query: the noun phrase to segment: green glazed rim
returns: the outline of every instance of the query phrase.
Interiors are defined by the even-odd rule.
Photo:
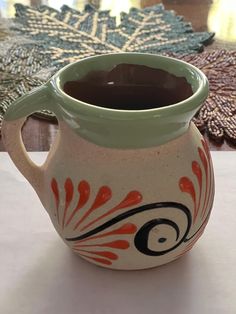
[[[57,94],[68,99],[67,106],[74,112],[80,113],[85,110],[91,114],[98,116],[102,116],[109,119],[119,119],[123,120],[152,118],[155,116],[172,115],[179,114],[182,112],[197,111],[208,95],[209,90],[208,81],[204,73],[194,66],[186,62],[169,57],[158,55],[143,53],[134,53],[113,53],[89,57],[68,65],[55,74],[52,79],[51,83],[56,90]],[[74,98],[65,93],[63,90],[64,83],[69,80],[75,80],[81,78],[90,71],[104,69],[111,69],[115,64],[126,63],[144,65],[165,70],[170,73],[179,76],[185,77],[192,88],[193,94],[188,98],[178,103],[159,108],[139,110],[122,110],[107,108],[90,104]],[[80,68],[76,74],[76,68]],[[84,69],[81,71],[81,66]],[[71,75],[72,72],[75,76]]]
[[[182,61],[172,58],[158,55],[141,53],[111,53],[113,54],[100,55],[87,58],[66,66],[53,76],[47,83],[31,92],[18,99],[8,110],[4,118],[6,120],[13,120],[27,116],[34,112],[42,110],[50,110],[55,114],[59,122],[64,121],[72,130],[85,139],[98,145],[113,148],[125,149],[142,148],[160,145],[172,140],[184,134],[188,129],[192,118],[199,109],[206,98],[208,94],[208,81],[205,75],[198,69],[194,66]],[[84,76],[89,72],[96,70],[108,70],[121,63],[126,63],[143,65],[164,70],[179,77],[185,77],[188,82],[191,86],[193,91],[193,95],[182,101],[169,106],[151,109],[139,110],[120,110],[102,107],[86,103],[71,97],[63,91],[63,87],[66,81],[76,80]]]

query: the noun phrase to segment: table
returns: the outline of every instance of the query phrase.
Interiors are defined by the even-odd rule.
[[[18,2],[35,6],[43,3],[59,9],[61,5],[65,2],[69,5],[77,9],[82,9],[87,2],[91,3],[98,8],[105,9],[111,9],[113,13],[118,15],[121,10],[128,10],[130,6],[144,7],[156,4],[162,2],[167,10],[175,10],[178,15],[183,15],[187,21],[190,21],[196,31],[203,31],[207,30],[216,32],[215,41],[205,49],[214,49],[219,48],[232,49],[236,49],[236,41],[233,30],[235,26],[233,15],[236,9],[236,4],[234,0],[174,0],[176,1],[170,0],[130,0],[114,1],[93,0],[89,1],[83,0],[72,1],[34,0],[18,0]],[[49,149],[56,136],[57,125],[47,121],[38,120],[30,117],[23,130],[23,137],[26,147],[30,151],[45,151]],[[16,1],[6,0],[0,3],[0,17],[12,17],[14,14],[13,3]],[[236,149],[231,147],[226,143],[217,145],[216,143],[209,141],[210,150],[231,150]],[[5,150],[0,139],[0,152]],[[4,37],[4,33],[0,37],[0,39]],[[232,17],[228,15],[232,13]],[[227,28],[227,32],[223,31]]]
[[[236,314],[236,273],[235,269],[236,261],[236,247],[234,242],[236,237],[236,217],[235,213],[236,195],[235,191],[236,173],[236,156],[234,152],[212,152],[216,181],[216,194],[214,206],[209,223],[204,234],[190,253],[174,262],[158,268],[141,271],[113,271],[101,268],[91,264],[74,255],[59,238],[52,226],[46,213],[32,188],[15,168],[6,153],[0,153],[0,257],[0,313],[9,314],[15,313],[20,314],[66,314],[141,314],[166,313],[185,314]],[[46,153],[32,153],[31,157],[38,162],[42,162],[45,157]]]

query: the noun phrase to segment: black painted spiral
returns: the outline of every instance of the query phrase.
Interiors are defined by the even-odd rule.
[[[185,239],[188,233],[190,227],[187,226],[186,232],[185,233],[183,237],[179,240],[180,231],[178,225],[174,222],[168,219],[165,219],[161,218],[159,219],[154,219],[146,223],[140,228],[135,237],[134,242],[137,249],[142,253],[146,255],[153,256],[160,256],[165,254],[173,250],[179,246]],[[163,224],[168,225],[172,227],[175,230],[176,234],[176,244],[170,248],[165,250],[159,251],[155,251],[148,248],[148,240],[149,234],[153,228]],[[158,240],[159,243],[163,243],[168,239],[160,237]]]
[[[134,215],[145,211],[149,211],[154,209],[167,208],[174,208],[184,213],[187,219],[187,224],[186,229],[182,237],[180,239],[180,230],[178,225],[173,221],[169,219],[163,218],[154,219],[147,222],[138,230],[135,236],[134,243],[138,251],[146,255],[153,256],[160,256],[165,254],[173,250],[178,247],[181,243],[185,241],[190,229],[192,220],[190,210],[184,205],[179,203],[171,202],[162,202],[158,203],[153,203],[141,206],[130,210],[119,215],[115,217],[103,224],[82,235],[71,238],[66,238],[67,241],[76,241],[81,240],[94,235],[123,220]],[[175,230],[176,236],[175,240],[176,244],[172,247],[165,250],[158,251],[154,251],[148,248],[148,239],[150,231],[157,226],[163,224],[167,225],[171,227]],[[161,243],[165,242],[168,239],[159,237],[158,241]]]

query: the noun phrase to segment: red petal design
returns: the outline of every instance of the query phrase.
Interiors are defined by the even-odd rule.
[[[116,260],[118,259],[118,255],[109,251],[90,251],[81,249],[77,249],[77,251],[75,248],[75,251],[88,253],[93,254],[100,256],[105,257],[112,260]]]
[[[125,234],[134,234],[137,230],[137,226],[131,223],[127,223],[125,224],[119,228],[112,231],[108,232],[98,235],[89,237],[82,240],[80,240],[76,242],[77,244],[80,243],[85,242],[89,240],[100,238],[112,235],[115,235],[120,234],[118,235]]]
[[[74,230],[77,229],[80,224],[96,209],[100,207],[106,203],[111,198],[112,194],[111,190],[110,188],[106,186],[102,186],[99,191],[92,206],[91,207],[83,216],[76,224],[74,228]]]
[[[198,162],[197,161],[193,161],[192,164],[192,170],[193,172],[196,176],[198,181],[199,189],[199,197],[198,202],[197,209],[193,218],[193,223],[195,223],[199,210],[201,201],[202,191],[202,171]]]
[[[59,223],[59,211],[58,213],[59,207],[59,193],[58,186],[57,182],[55,178],[53,178],[51,182],[51,188],[53,192],[55,200],[56,206],[56,212],[58,221]]]
[[[72,181],[70,178],[67,178],[64,185],[66,195],[65,198],[65,207],[63,216],[63,220],[62,225],[64,229],[65,220],[68,208],[72,200],[73,196],[74,189]]]
[[[66,223],[66,227],[69,224],[79,209],[81,209],[87,202],[89,198],[90,192],[90,187],[87,181],[81,181],[78,186],[78,191],[80,196],[79,199],[78,203],[76,207],[71,214]]]
[[[84,254],[80,254],[80,255],[92,260],[93,260],[99,263],[107,265],[111,265],[112,263],[111,261],[101,258],[99,258],[88,256]]]
[[[194,203],[194,217],[195,217],[197,212],[196,201],[196,195],[193,183],[192,182],[188,177],[182,177],[179,182],[179,185],[182,192],[186,192],[186,193],[190,194],[191,197]]]
[[[99,244],[78,244],[77,243],[76,248],[85,247],[107,247],[119,249],[128,249],[129,247],[130,246],[128,241],[124,240],[116,240],[111,242]]]
[[[142,200],[142,196],[140,192],[136,191],[130,191],[126,196],[119,204],[110,210],[99,217],[95,219],[86,225],[80,230],[83,231],[98,221],[108,216],[121,209],[135,205],[141,202]]]

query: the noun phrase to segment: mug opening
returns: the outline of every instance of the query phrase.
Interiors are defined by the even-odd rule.
[[[100,107],[126,111],[133,110],[140,110],[160,108],[175,104],[188,98],[193,95],[192,87],[187,81],[185,77],[177,76],[168,72],[168,71],[144,65],[127,63],[117,63],[109,70],[90,71],[84,76],[79,79],[66,81],[63,87],[63,91],[74,99]]]
[[[70,102],[70,106],[73,106],[73,110],[78,110],[81,106],[86,107],[86,110],[93,110],[101,112],[109,116],[114,110],[114,108],[110,108],[106,106],[98,106],[95,104],[85,100],[76,99],[64,91],[64,87],[67,82],[82,80],[89,73],[103,71],[111,71],[116,66],[122,64],[128,64],[148,67],[152,69],[157,69],[177,78],[177,80],[182,78],[186,80],[186,86],[190,86],[192,91],[188,96],[181,100],[166,106],[155,107],[146,109],[145,107],[138,110],[126,110],[123,108],[116,108],[115,111],[121,114],[134,114],[142,113],[144,114],[154,110],[161,111],[163,115],[168,109],[185,111],[194,110],[196,111],[200,105],[205,99],[208,93],[208,83],[204,74],[197,68],[183,61],[168,57],[150,54],[138,53],[119,53],[117,54],[109,54],[90,57],[76,62],[67,66],[58,72],[54,77],[54,86],[61,95]]]

